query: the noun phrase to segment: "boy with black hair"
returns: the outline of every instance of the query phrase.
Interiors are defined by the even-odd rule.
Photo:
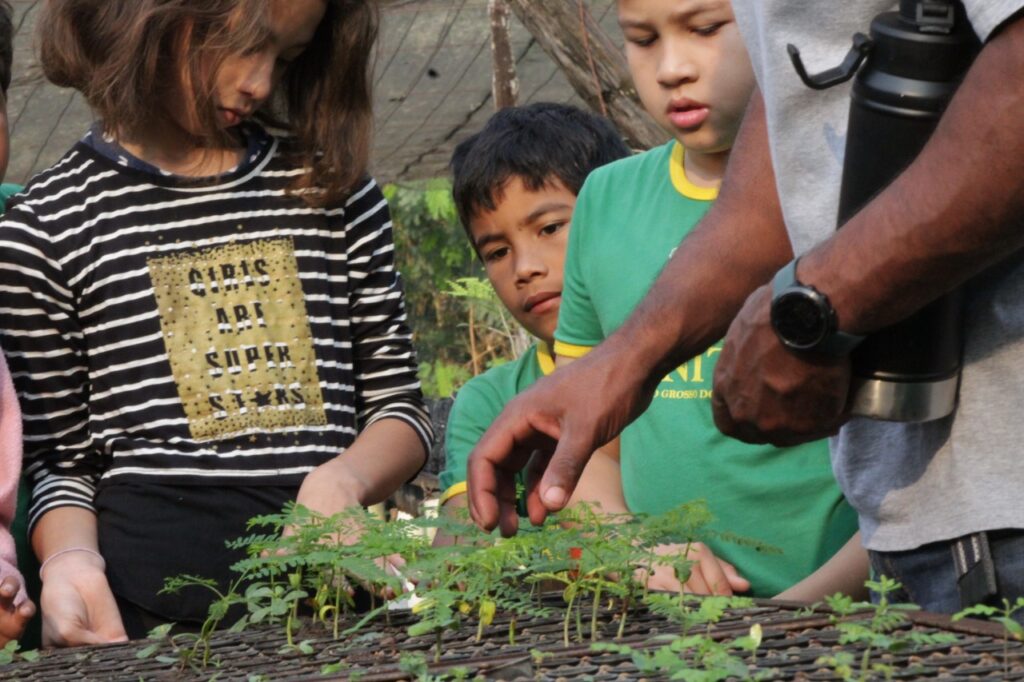
[[[451,161],[454,201],[463,226],[501,302],[521,325],[540,341],[518,358],[474,378],[460,388],[451,411],[445,438],[446,464],[441,476],[442,504],[448,508],[465,506],[467,457],[479,438],[511,398],[554,369],[552,348],[562,289],[562,268],[576,196],[590,171],[631,153],[609,120],[568,105],[537,103],[496,112],[480,132],[457,145]],[[598,503],[608,512],[626,511],[621,499],[617,462],[598,451],[575,498]]]

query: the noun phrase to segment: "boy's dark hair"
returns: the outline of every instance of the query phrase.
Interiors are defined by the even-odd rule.
[[[14,31],[12,6],[6,0],[0,0],[0,88],[5,98],[12,79],[13,45],[13,37]]]
[[[268,23],[273,4],[267,0],[46,0],[38,25],[41,64],[47,78],[55,84],[80,91],[110,132],[132,137],[172,106],[179,106],[173,88],[184,88],[206,140],[227,142],[229,133],[218,130],[213,80],[221,64],[228,57],[263,47],[271,37]],[[312,170],[297,179],[294,189],[319,188],[322,192],[302,194],[309,203],[319,205],[338,202],[363,178],[368,162],[372,127],[371,96],[372,48],[378,34],[379,14],[375,0],[327,0],[326,12],[308,48],[286,68],[263,118],[286,125],[295,135],[302,165]]]
[[[468,234],[471,219],[484,210],[494,210],[507,182],[517,176],[530,191],[537,191],[557,178],[572,194],[578,194],[588,174],[600,166],[629,155],[630,150],[609,120],[573,106],[551,103],[535,103],[526,106],[506,108],[493,115],[481,131],[456,146],[450,164],[453,175],[453,199],[462,223]]]

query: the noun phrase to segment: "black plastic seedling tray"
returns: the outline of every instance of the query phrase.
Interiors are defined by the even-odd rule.
[[[202,670],[180,665],[167,641],[146,654],[147,641],[107,646],[44,651],[36,662],[20,660],[0,668],[0,679],[27,682],[59,682],[63,680],[217,680],[226,681],[359,679],[365,682],[427,678],[409,670],[408,657],[411,653],[427,666],[429,675],[449,680],[453,669],[462,668],[466,680],[478,676],[488,680],[614,680],[665,679],[642,675],[628,654],[592,651],[589,639],[579,642],[574,628],[570,647],[563,644],[563,621],[556,611],[551,617],[517,621],[515,644],[508,643],[508,619],[496,619],[477,642],[475,625],[443,633],[441,661],[434,663],[435,636],[410,637],[406,630],[416,617],[406,612],[394,612],[388,624],[381,619],[366,626],[360,633],[336,641],[320,626],[306,626],[293,641],[306,641],[308,654],[286,649],[283,628],[270,626],[238,633],[221,632],[213,634],[211,664]],[[753,624],[761,624],[763,639],[754,657],[745,657],[751,679],[790,680],[837,680],[838,672],[819,661],[842,650],[851,653],[859,666],[864,649],[858,644],[839,644],[840,635],[825,609],[810,611],[804,605],[758,600],[753,607],[729,610],[708,632],[713,639],[729,640],[748,633]],[[911,611],[903,628],[925,633],[947,632],[957,637],[954,643],[923,646],[898,653],[874,654],[871,660],[888,665],[892,679],[995,680],[1024,679],[1024,650],[1020,642],[1006,640],[1001,625],[973,620],[952,622],[946,617]],[[629,615],[622,639],[616,640],[617,614],[602,613],[601,641],[628,644],[637,650],[665,645],[664,635],[679,634],[679,626],[647,611],[636,610]],[[553,608],[561,605],[557,598],[551,598]]]

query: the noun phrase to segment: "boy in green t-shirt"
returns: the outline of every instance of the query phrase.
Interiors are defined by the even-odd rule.
[[[636,88],[647,111],[674,137],[668,144],[603,168],[590,175],[579,196],[565,269],[564,293],[554,347],[560,365],[582,356],[620,326],[639,303],[671,255],[713,201],[755,80],[728,0],[618,0],[619,19],[626,41],[626,54]],[[752,596],[815,600],[836,591],[861,592],[867,573],[866,556],[854,535],[858,522],[832,477],[827,443],[822,441],[785,450],[747,445],[723,436],[714,426],[710,406],[713,368],[720,343],[663,379],[648,410],[623,432],[619,441],[623,494],[631,512],[659,513],[691,500],[705,498],[716,521],[715,529],[758,540],[783,551],[779,554],[759,552],[753,547],[713,540],[703,550],[732,563],[750,583]],[[711,575],[699,576],[687,587],[724,594],[740,588]],[[652,586],[673,589],[679,585],[668,573],[656,577]]]
[[[442,504],[446,510],[466,506],[466,464],[470,451],[507,402],[539,378],[555,369],[551,353],[562,288],[562,271],[570,223],[578,191],[591,170],[631,153],[608,120],[573,107],[559,104],[538,103],[497,112],[480,132],[456,146],[452,161],[454,199],[462,223],[502,304],[539,342],[514,361],[493,368],[467,382],[458,392],[450,414],[445,439],[446,464],[441,476]],[[617,463],[596,454],[574,498],[599,503],[609,511],[625,511],[617,474]]]

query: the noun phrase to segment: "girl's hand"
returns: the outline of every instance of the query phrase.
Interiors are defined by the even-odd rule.
[[[42,638],[44,646],[71,646],[128,641],[117,605],[106,578],[102,560],[86,552],[73,552],[55,558],[45,567],[40,603],[43,615]]]
[[[311,510],[328,517],[351,507],[361,506],[360,495],[362,484],[341,458],[334,458],[314,469],[306,475],[301,485],[296,499],[297,503]]]
[[[693,563],[690,568],[690,577],[684,585],[680,585],[672,567],[665,563],[657,563],[647,582],[649,589],[673,592],[683,591],[697,594],[730,596],[737,592],[745,592],[750,589],[750,583],[739,574],[733,565],[715,556],[711,550],[702,543],[672,544],[661,545],[655,550],[658,556],[683,555],[689,547],[687,559]]]
[[[12,576],[7,576],[0,583],[0,645],[4,645],[11,640],[16,640],[21,637],[28,622],[34,615],[36,611],[35,606],[31,600],[26,599],[20,605],[15,606],[14,602],[20,588],[19,580]]]

